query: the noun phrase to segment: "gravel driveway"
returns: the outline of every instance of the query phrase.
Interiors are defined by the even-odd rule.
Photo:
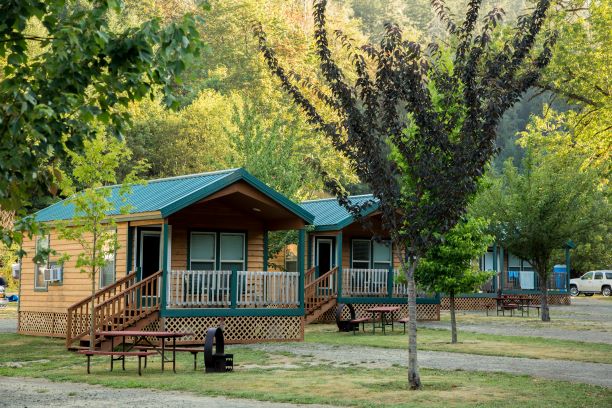
[[[419,351],[418,357],[420,367],[445,370],[462,370],[492,372],[502,372],[512,374],[521,374],[550,379],[604,386],[612,389],[612,364],[605,364],[569,361],[475,355],[471,354],[428,351]],[[389,367],[395,365],[407,366],[408,350],[353,346],[337,346],[324,344],[310,343],[275,344],[270,343],[249,345],[245,347],[272,352],[286,352],[298,355],[309,356],[317,360],[362,364],[371,367]]]
[[[553,321],[562,321],[584,323],[584,327],[578,326],[579,330],[566,328],[552,327],[547,327],[543,324],[536,326],[522,325],[519,318],[508,318],[495,322],[485,322],[478,324],[461,322],[461,314],[482,314],[482,312],[461,311],[458,320],[458,330],[463,331],[495,335],[537,337],[593,343],[612,344],[612,302],[595,298],[579,297],[572,299],[572,306],[551,306],[551,317]],[[419,327],[423,327],[450,330],[450,322],[419,322]]]
[[[21,378],[15,377],[0,377],[0,382],[4,391],[1,406],[19,408],[27,407],[32,408],[57,407],[69,408],[92,407],[136,407],[140,408],[155,407],[191,407],[224,408],[294,408],[302,407],[313,408],[330,407],[319,405],[303,405],[265,402],[253,400],[235,399],[230,399],[222,397],[208,397],[195,395],[187,392],[161,391],[146,389],[123,388],[118,389],[79,383],[53,382],[42,379]]]
[[[17,319],[0,319],[0,333],[16,333],[17,329]]]

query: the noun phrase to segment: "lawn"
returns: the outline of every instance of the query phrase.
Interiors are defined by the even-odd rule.
[[[459,344],[450,344],[450,331],[441,329],[419,328],[418,333],[419,350],[425,350],[468,353],[472,354],[501,356],[567,360],[606,363],[612,363],[612,345],[540,338],[536,337],[506,336],[472,333],[459,331]],[[353,345],[389,348],[407,348],[408,339],[401,329],[393,332],[388,331],[384,336],[378,331],[376,335],[371,335],[366,324],[366,333],[361,332],[355,335],[351,333],[339,333],[335,325],[328,325],[318,324],[306,326],[305,341],[309,342],[342,345]]]
[[[136,361],[127,361],[127,371],[108,372],[108,358],[94,358],[92,375],[85,375],[85,357],[64,350],[63,340],[5,334],[0,334],[0,375],[48,378],[55,381],[70,381],[104,385],[112,387],[138,387],[191,392],[196,394],[301,403],[315,403],[361,407],[437,406],[460,407],[474,406],[513,407],[519,404],[523,407],[561,406],[568,407],[612,405],[612,397],[607,388],[502,374],[459,371],[455,372],[421,369],[424,391],[412,392],[407,390],[406,370],[401,368],[371,369],[348,365],[333,365],[318,363],[310,358],[267,353],[246,348],[228,348],[234,355],[236,363],[235,372],[230,374],[206,374],[192,371],[192,357],[188,354],[180,354],[176,374],[169,372],[161,373],[158,358],[152,358],[141,378],[136,373]]]

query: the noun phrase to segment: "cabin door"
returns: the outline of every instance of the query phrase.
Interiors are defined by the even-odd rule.
[[[318,267],[318,276],[322,275],[332,269],[333,265],[333,239],[324,238],[326,239],[316,239],[316,264]]]
[[[158,231],[142,231],[140,239],[140,261],[141,279],[145,279],[161,269],[161,252],[160,237],[161,233]],[[157,288],[155,284],[151,289],[144,289],[142,296],[157,296]],[[144,293],[147,291],[152,293]]]

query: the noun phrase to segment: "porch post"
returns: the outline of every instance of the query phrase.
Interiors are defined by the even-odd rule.
[[[307,269],[313,268],[312,267],[312,245],[314,238],[310,236],[306,238],[308,238],[307,245]]]
[[[504,263],[504,250],[503,246],[499,246],[499,254],[500,261],[499,259],[500,265],[499,264],[500,278],[500,291],[503,291],[504,287],[503,285],[505,272]]]
[[[299,304],[301,308],[305,308],[304,301],[304,281],[305,277],[304,264],[304,258],[305,230],[301,228],[298,232],[298,252],[297,257],[299,277],[299,283],[298,294]]]
[[[167,249],[168,251],[168,226],[167,219],[163,220],[161,232],[162,236],[162,249],[161,247],[162,254],[161,267],[162,273],[160,285],[161,285],[160,292],[161,302],[160,309],[160,313],[162,317],[160,319],[160,328],[162,331],[165,330],[165,318],[163,317],[166,309],[167,303],[166,295],[167,293],[167,285],[169,284],[167,264],[168,256]]]
[[[342,247],[343,235],[340,230],[336,238],[336,265],[338,269],[337,278],[337,296],[342,297],[343,274],[342,263]]]
[[[387,295],[389,298],[393,297],[394,276],[394,272],[393,265],[391,265],[388,270],[387,279]]]
[[[268,259],[269,253],[268,255],[269,237],[269,232],[268,230],[264,230],[263,241],[263,271],[268,271]]]
[[[568,291],[570,286],[569,284],[570,280],[570,270],[571,266],[570,261],[570,247],[566,245],[565,252],[566,273],[565,286],[565,290]]]
[[[238,272],[236,268],[237,267],[233,267],[231,272],[230,289],[230,300],[231,308],[234,309],[237,307],[238,289]]]
[[[497,251],[497,244],[493,244],[493,269],[495,273],[493,280],[493,287],[492,289],[495,294],[497,291],[498,271],[498,265],[499,261]],[[486,265],[484,269],[486,270]]]

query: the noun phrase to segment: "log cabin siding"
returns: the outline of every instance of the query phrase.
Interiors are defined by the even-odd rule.
[[[61,283],[49,283],[46,290],[34,289],[35,265],[32,259],[35,254],[37,237],[23,239],[23,249],[28,254],[23,257],[22,262],[20,290],[20,311],[28,311],[65,313],[68,307],[91,294],[91,282],[88,274],[80,271],[82,269],[75,266],[78,256],[83,250],[79,243],[75,241],[60,239],[56,230],[52,228],[50,232],[50,248],[57,253],[49,256],[49,261],[55,261],[65,254],[71,257],[64,263],[63,274],[63,279]],[[123,222],[116,225],[117,237],[120,247],[117,251],[115,261],[115,278],[118,279],[126,275],[127,267],[127,223]],[[96,277],[96,288],[99,288],[99,273]]]

